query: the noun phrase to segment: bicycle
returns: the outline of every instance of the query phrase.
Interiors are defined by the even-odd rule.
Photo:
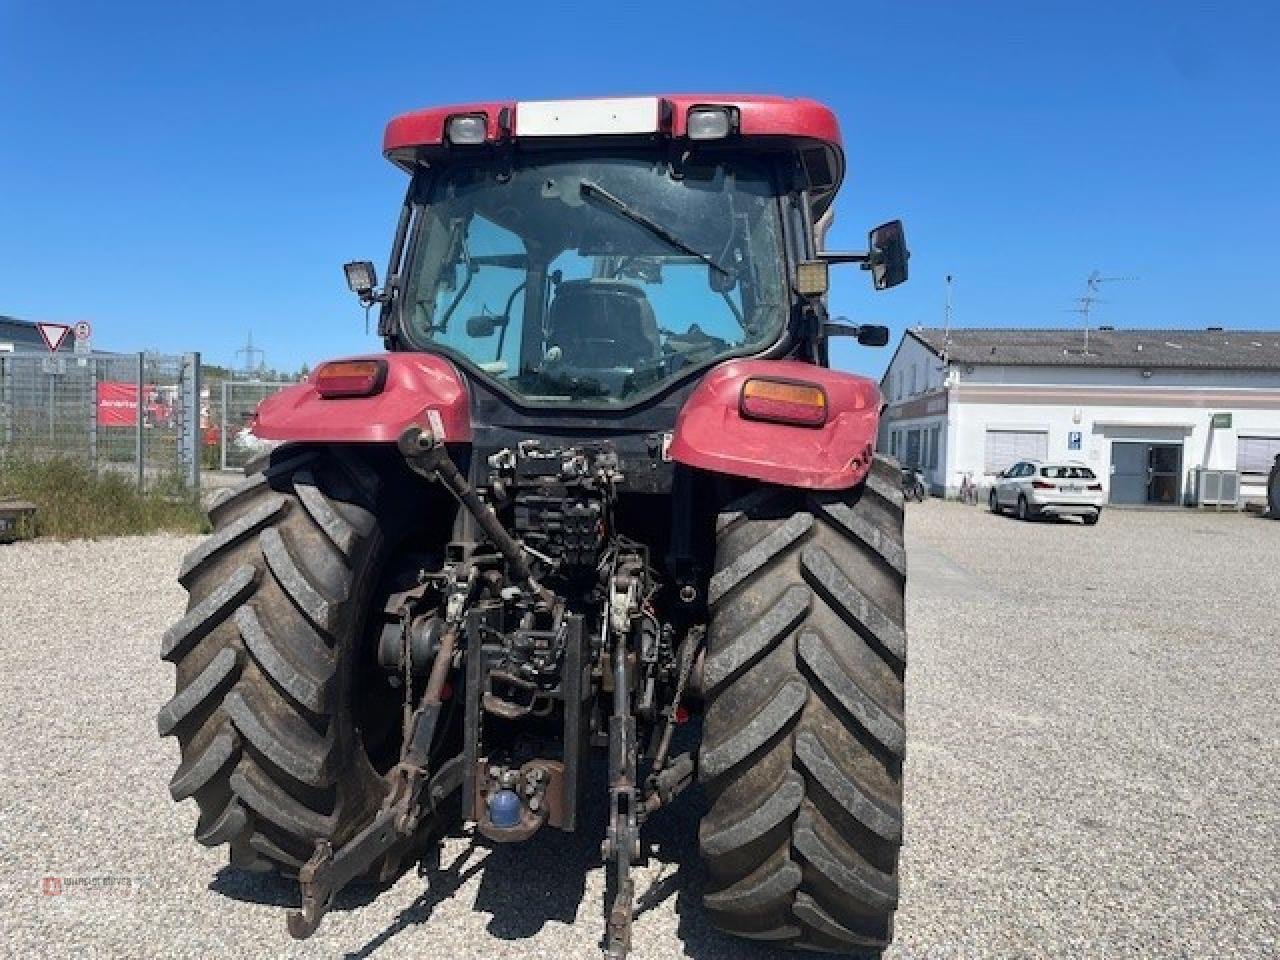
[[[977,505],[978,501],[978,488],[976,484],[973,480],[973,475],[971,471],[963,471],[959,497],[962,503],[973,505]]]

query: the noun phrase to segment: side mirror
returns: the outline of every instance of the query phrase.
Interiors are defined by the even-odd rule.
[[[508,321],[508,317],[486,314],[472,316],[468,318],[466,325],[467,335],[472,338],[481,339],[491,337],[500,326],[505,327]]]
[[[909,252],[906,246],[904,229],[901,220],[894,220],[883,224],[871,230],[868,236],[869,255],[868,265],[872,272],[874,289],[879,290],[890,288],[907,281]]]
[[[889,341],[889,328],[882,325],[860,324],[850,324],[846,322],[835,322],[823,324],[823,333],[826,337],[839,336],[848,336],[855,337],[860,345],[880,347],[885,346]]]
[[[373,262],[365,260],[345,263],[343,267],[349,289],[356,294],[363,300],[369,300],[377,285],[377,277]]]

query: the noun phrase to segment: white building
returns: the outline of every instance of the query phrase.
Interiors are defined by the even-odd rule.
[[[917,329],[905,333],[880,384],[887,405],[881,422],[880,449],[922,469],[936,494],[955,495],[966,471],[981,485],[1017,460],[1029,458],[1081,460],[1099,474],[1111,503],[1194,503],[1200,471],[1237,471],[1243,500],[1265,500],[1266,476],[1280,450],[1280,332],[1229,330],[1120,330],[1104,327],[1086,334],[1080,329]]]

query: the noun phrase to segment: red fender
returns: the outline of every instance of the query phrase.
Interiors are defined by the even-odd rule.
[[[847,489],[861,483],[870,468],[877,434],[881,396],[877,384],[870,379],[798,361],[742,360],[728,362],[713,369],[689,396],[678,417],[670,449],[671,459],[689,466],[794,487],[823,490]],[[827,420],[820,428],[745,419],[740,412],[740,396],[744,382],[751,377],[766,377],[820,384],[827,394]]]
[[[258,408],[252,431],[261,439],[282,441],[394,443],[409,425],[429,426],[437,436],[449,442],[470,442],[472,435],[468,392],[463,378],[448,360],[429,353],[391,353],[350,359],[382,359],[387,365],[387,378],[379,393],[365,397],[324,398],[310,382],[299,383],[265,399]]]

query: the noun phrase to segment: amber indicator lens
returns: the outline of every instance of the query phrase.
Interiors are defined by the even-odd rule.
[[[386,378],[386,365],[383,360],[365,360],[337,361],[322,364],[313,375],[312,380],[320,395],[325,398],[370,396],[381,391]]]
[[[742,388],[740,407],[742,416],[753,419],[807,426],[820,426],[827,421],[827,397],[822,387],[812,383],[753,378],[748,380]]]

